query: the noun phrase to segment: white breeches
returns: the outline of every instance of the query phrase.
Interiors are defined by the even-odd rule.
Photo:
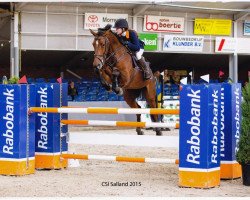
[[[142,57],[143,51],[144,53],[144,49],[140,49],[140,50],[136,52],[136,56],[137,60],[140,60]]]

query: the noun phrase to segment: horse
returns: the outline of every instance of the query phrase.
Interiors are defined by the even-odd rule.
[[[96,72],[99,76],[101,83],[106,90],[110,91],[112,90],[119,94],[123,94],[125,102],[132,108],[141,108],[135,100],[142,94],[145,98],[150,108],[157,108],[156,91],[156,79],[152,78],[147,80],[144,80],[143,72],[139,69],[134,67],[132,58],[131,53],[126,46],[123,45],[118,38],[119,36],[112,31],[110,27],[107,29],[100,29],[96,32],[90,29],[90,31],[94,37],[93,43],[92,44],[94,48],[94,57],[93,66]],[[152,122],[158,122],[158,115],[151,115]],[[144,134],[140,127],[136,127],[136,131],[139,136]],[[155,128],[156,135],[160,136],[162,133],[161,128]],[[137,122],[141,122],[141,115],[137,113]],[[115,86],[113,80],[117,78],[118,80],[118,85]]]

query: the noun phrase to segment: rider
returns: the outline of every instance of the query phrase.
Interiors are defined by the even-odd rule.
[[[119,40],[133,52],[135,52],[136,57],[139,63],[139,64],[144,72],[144,79],[150,79],[152,76],[152,72],[148,64],[142,55],[144,51],[144,44],[143,42],[139,40],[137,33],[133,30],[130,30],[128,26],[128,21],[127,23],[126,19],[118,19],[115,23],[114,28],[116,28],[116,32],[119,37],[122,38]]]

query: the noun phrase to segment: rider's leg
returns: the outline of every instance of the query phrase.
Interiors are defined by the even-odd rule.
[[[152,76],[152,72],[148,64],[148,62],[147,64],[143,56],[142,55],[144,51],[145,50],[141,49],[137,52],[136,53],[136,57],[139,63],[139,64],[141,67],[144,73],[144,78],[146,79],[150,79]]]

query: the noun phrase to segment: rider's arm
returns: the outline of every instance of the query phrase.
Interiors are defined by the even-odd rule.
[[[130,38],[128,42],[128,48],[132,51],[139,51],[140,49],[140,45],[139,40],[135,32],[133,31],[131,31],[129,36]]]

